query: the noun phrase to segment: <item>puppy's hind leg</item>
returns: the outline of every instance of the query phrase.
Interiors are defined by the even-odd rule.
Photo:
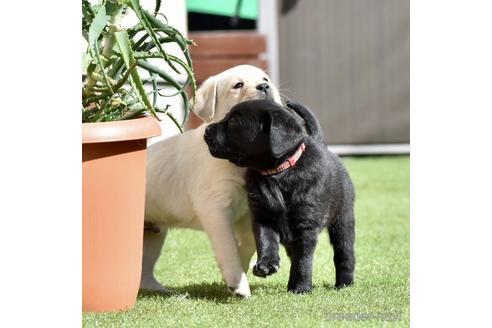
[[[144,234],[143,251],[142,272],[140,286],[140,290],[164,293],[171,291],[160,284],[155,278],[154,273],[155,264],[159,258],[167,233],[167,228],[162,228],[155,231],[144,230]]]
[[[330,242],[332,243],[334,251],[334,261],[336,272],[336,282],[335,287],[340,288],[347,286],[353,283],[354,277],[355,258],[354,253],[354,244],[355,234],[354,225],[355,223],[353,209],[351,208],[345,208],[340,216],[338,216],[328,228],[328,232],[330,237]]]
[[[241,264],[244,271],[246,273],[248,272],[251,260],[256,250],[255,244],[255,240],[252,228],[252,224],[251,215],[249,214],[245,215],[238,221],[234,224],[234,231],[237,239]]]
[[[251,294],[248,281],[245,273],[242,268],[237,242],[234,234],[230,212],[228,209],[211,206],[211,203],[204,206],[200,206],[200,211],[196,211],[203,228],[207,234],[212,245],[222,276],[231,292],[236,295],[248,298]]]

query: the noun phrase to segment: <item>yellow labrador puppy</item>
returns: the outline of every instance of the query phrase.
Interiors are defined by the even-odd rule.
[[[188,228],[204,230],[208,235],[224,280],[232,293],[244,297],[250,296],[250,290],[246,275],[251,258],[255,251],[255,242],[252,232],[251,219],[244,187],[244,171],[225,160],[216,159],[211,156],[204,140],[204,132],[207,124],[203,124],[198,128],[156,143],[149,147],[148,154],[145,217],[146,226],[154,228],[145,230],[142,276],[140,288],[146,290],[167,291],[155,278],[153,273],[155,264],[160,254],[168,228],[173,227]],[[281,104],[281,99],[278,91],[265,72],[258,68],[248,65],[240,65],[227,70],[206,80],[197,91],[194,112],[208,123],[221,120],[235,104],[248,100],[269,98]]]

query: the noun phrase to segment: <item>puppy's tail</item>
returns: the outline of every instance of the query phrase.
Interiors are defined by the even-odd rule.
[[[294,102],[285,98],[287,107],[291,108],[298,115],[305,121],[307,131],[309,135],[313,137],[317,141],[324,143],[325,141],[323,132],[321,126],[311,110],[297,102]]]

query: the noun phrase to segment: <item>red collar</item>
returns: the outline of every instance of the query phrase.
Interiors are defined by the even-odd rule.
[[[295,153],[284,162],[277,167],[273,169],[265,170],[259,170],[259,173],[264,176],[276,174],[286,170],[294,166],[301,156],[305,149],[306,148],[304,143],[302,143]]]

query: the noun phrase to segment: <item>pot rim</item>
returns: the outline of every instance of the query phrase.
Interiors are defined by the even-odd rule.
[[[91,123],[82,123],[82,144],[94,143],[111,142],[144,139],[161,135],[162,131],[158,122],[153,116],[146,116],[140,118],[118,121]]]

